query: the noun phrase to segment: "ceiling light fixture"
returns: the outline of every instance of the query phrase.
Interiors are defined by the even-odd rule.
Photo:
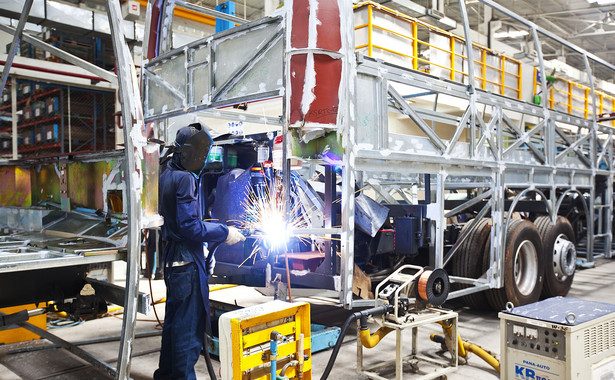
[[[608,5],[615,4],[615,0],[585,0],[590,4],[596,4],[600,6],[604,5]]]
[[[520,38],[529,35],[529,32],[524,30],[518,30],[511,29],[502,32],[498,32],[494,33],[493,37],[498,39],[511,38]]]

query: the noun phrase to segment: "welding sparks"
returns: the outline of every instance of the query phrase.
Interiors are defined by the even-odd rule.
[[[308,223],[305,217],[305,211],[298,200],[290,202],[291,207],[287,214],[284,192],[280,178],[275,177],[272,186],[267,181],[264,187],[256,189],[251,186],[248,192],[248,196],[242,201],[242,205],[246,211],[246,217],[239,227],[245,231],[250,231],[250,236],[254,238],[253,249],[251,253],[242,264],[252,257],[254,261],[259,253],[264,258],[272,253],[277,254],[287,252],[289,243],[293,236],[301,241],[311,243],[310,235],[293,235],[293,231],[308,227]]]

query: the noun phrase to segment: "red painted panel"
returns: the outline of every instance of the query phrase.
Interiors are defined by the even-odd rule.
[[[291,75],[290,116],[290,125],[305,122],[336,125],[339,106],[339,88],[341,80],[342,66],[342,60],[333,58],[325,54],[314,53],[314,60],[315,84],[313,91],[315,97],[306,115],[303,114],[301,105],[303,101],[306,72],[311,72],[311,68],[306,68],[307,62],[307,54],[296,54],[291,57],[290,68]],[[341,50],[340,15],[337,1],[323,0],[318,3],[317,18],[321,24],[317,26],[316,47],[337,52]],[[292,14],[291,47],[296,48],[306,48],[309,40],[309,28],[310,12],[308,0],[294,0],[292,4]]]
[[[303,120],[303,115],[301,109],[301,103],[303,96],[303,92],[307,55],[305,54],[291,56],[290,67],[291,79],[290,114],[289,123],[292,125]]]
[[[161,14],[161,10],[163,1],[158,0],[153,2],[151,18],[151,22],[149,36],[144,37],[148,39],[148,47],[146,56],[148,60],[154,58],[158,55],[158,44],[162,26],[160,24]]]
[[[322,55],[315,55],[314,59],[316,75],[316,85],[314,89],[315,99],[312,103],[305,118],[306,122],[311,122],[325,124],[336,124],[339,102],[338,92],[341,78],[342,64],[341,59],[334,59],[329,56],[320,54]]]
[[[341,47],[340,20],[340,14],[337,1],[333,0],[325,0],[320,1],[317,13],[317,17],[321,24],[317,26],[317,47],[320,48],[333,51],[339,51]]]
[[[308,42],[309,16],[309,0],[294,0],[292,6],[292,18],[291,41],[291,47],[296,48],[307,48]]]

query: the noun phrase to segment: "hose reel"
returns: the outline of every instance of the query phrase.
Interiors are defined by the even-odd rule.
[[[396,270],[376,287],[376,299],[383,303],[394,307],[394,312],[386,315],[386,318],[397,323],[403,323],[407,320],[409,312],[427,308],[429,306],[440,306],[445,302],[448,296],[450,288],[450,284],[447,272],[440,268],[437,269],[427,268],[411,265],[404,265]]]
[[[411,265],[403,265],[377,285],[375,292],[376,306],[372,308],[358,311],[349,316],[344,325],[321,379],[323,380],[327,378],[337,357],[344,336],[351,323],[359,320],[359,349],[375,347],[388,333],[396,330],[399,335],[401,330],[410,326],[414,328],[423,323],[431,323],[439,321],[452,321],[456,332],[457,320],[457,313],[436,308],[429,307],[442,305],[448,297],[450,286],[448,275],[443,269],[434,269]],[[381,326],[373,334],[369,332],[368,319]],[[442,373],[447,371],[443,368]]]
[[[446,272],[443,269],[439,268],[434,270],[424,270],[419,277],[416,286],[418,293],[420,299],[428,304],[435,306],[440,306],[446,301],[450,288],[449,278]]]

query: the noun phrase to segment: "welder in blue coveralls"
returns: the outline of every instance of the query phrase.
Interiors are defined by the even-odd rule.
[[[154,374],[154,379],[196,379],[194,367],[204,346],[204,337],[209,325],[209,301],[208,278],[212,274],[215,261],[208,250],[213,251],[213,246],[222,243],[232,245],[246,239],[237,228],[217,223],[203,222],[197,198],[198,179],[205,165],[212,142],[211,137],[198,122],[178,130],[173,156],[160,176],[159,188],[160,212],[164,219],[162,230],[163,236],[167,243],[163,255],[165,283],[167,287],[167,298],[161,350],[158,369]]]

